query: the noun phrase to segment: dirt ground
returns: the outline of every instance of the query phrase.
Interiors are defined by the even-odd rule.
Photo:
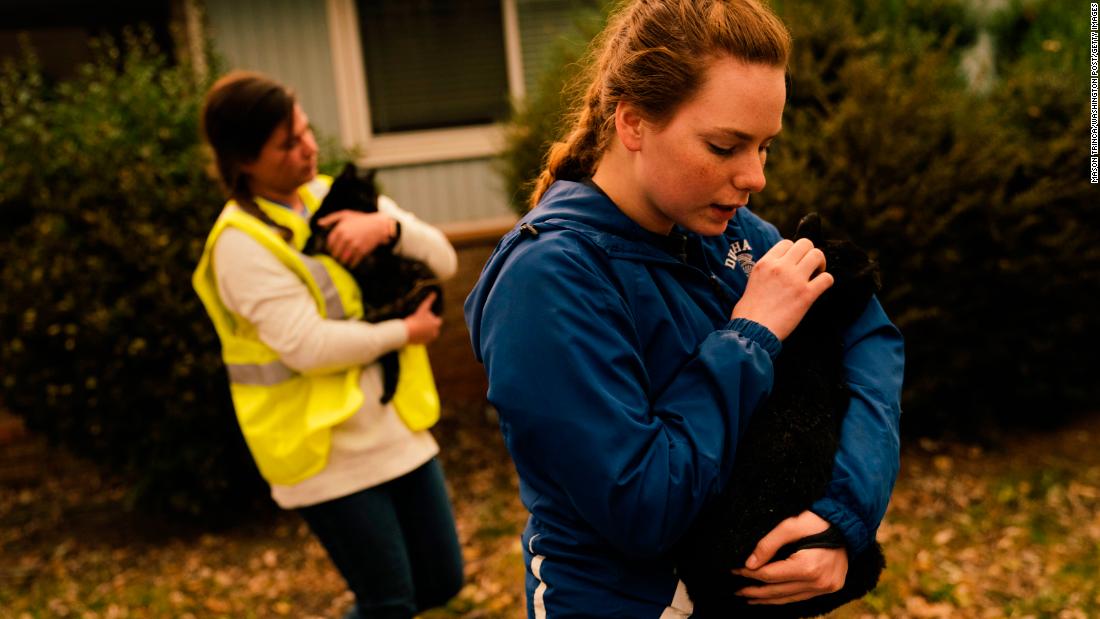
[[[168,525],[124,510],[127,489],[84,462],[51,449],[9,422],[0,427],[0,618],[55,617],[338,617],[351,601],[342,581],[297,515],[289,513],[227,531],[211,532]],[[996,449],[919,440],[904,450],[902,472],[886,519],[879,533],[889,564],[878,589],[864,600],[835,613],[835,617],[1100,617],[1100,426],[1100,416],[1094,416],[1057,431],[1012,439]],[[517,498],[517,481],[492,418],[479,413],[443,422],[435,433],[442,446],[466,561],[467,585],[449,607],[427,613],[425,619],[523,617],[523,571],[518,536],[526,516]]]
[[[158,521],[126,510],[127,487],[100,473],[87,462],[47,446],[43,439],[25,433],[13,417],[0,417],[0,618],[49,617],[339,617],[352,601],[343,582],[300,517],[287,512],[227,531],[212,532]],[[443,460],[454,502],[468,576],[466,588],[449,607],[428,617],[506,617],[522,604],[522,563],[518,539],[525,513],[518,499],[518,485],[494,421],[479,412],[471,418],[440,423],[435,433],[443,448]]]

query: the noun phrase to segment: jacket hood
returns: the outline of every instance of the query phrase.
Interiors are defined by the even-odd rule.
[[[603,193],[588,184],[569,181],[556,181],[547,191],[538,205],[522,217],[511,231],[502,238],[484,267],[477,283],[465,301],[464,310],[474,352],[478,360],[482,361],[480,346],[480,329],[483,307],[496,282],[502,268],[513,251],[523,239],[532,236],[531,229],[539,233],[550,230],[567,230],[577,233],[612,256],[663,262],[675,262],[674,258],[661,248],[667,237],[646,230],[629,218]]]
[[[627,255],[640,258],[667,259],[669,255],[660,248],[667,241],[667,236],[648,231],[632,220],[607,196],[591,184],[568,181],[557,181],[549,188],[537,207],[528,212],[517,224],[517,228],[525,224],[531,224],[538,228],[543,223],[580,233],[612,255]]]

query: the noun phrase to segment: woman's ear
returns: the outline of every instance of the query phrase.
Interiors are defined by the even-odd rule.
[[[617,105],[615,113],[615,121],[616,131],[620,141],[628,151],[640,151],[642,140],[642,127],[644,120],[639,110],[628,102],[620,101]]]

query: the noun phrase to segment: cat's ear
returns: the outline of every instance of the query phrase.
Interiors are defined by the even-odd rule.
[[[346,178],[354,178],[357,173],[357,169],[354,163],[350,162],[347,162],[344,167],[339,177]]]
[[[822,220],[820,216],[817,212],[811,212],[804,216],[800,221],[798,225],[794,236],[795,240],[802,238],[806,238],[813,242],[814,246],[820,246],[824,241]]]

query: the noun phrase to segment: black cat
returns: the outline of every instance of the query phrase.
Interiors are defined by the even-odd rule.
[[[819,298],[784,344],[776,361],[772,394],[755,412],[738,447],[734,468],[728,487],[702,512],[677,549],[677,571],[692,598],[696,614],[707,617],[806,617],[822,615],[871,591],[886,563],[877,541],[859,555],[850,556],[846,580],[842,590],[803,601],[775,606],[748,605],[736,591],[759,582],[731,574],[729,569],[741,567],[760,539],[783,520],[803,512],[825,493],[831,474],[841,426],[851,396],[843,371],[841,331],[857,319],[879,287],[877,266],[864,251],[848,241],[822,241],[821,221],[815,212],[802,218],[795,236],[812,240],[826,255],[828,272],[834,276],[834,285]],[[845,546],[844,538],[834,526],[827,531],[783,546],[772,561],[779,561],[804,548]]]
[[[443,295],[441,282],[426,264],[398,255],[393,251],[401,232],[398,226],[398,233],[390,244],[381,246],[363,258],[357,266],[348,269],[360,288],[364,309],[363,321],[374,322],[405,317],[413,313],[428,295],[434,292],[436,297],[432,304],[432,311],[437,315],[443,315]],[[328,193],[310,220],[311,235],[306,245],[305,254],[326,253],[326,241],[329,230],[318,223],[326,215],[342,210],[351,210],[369,213],[378,212],[378,194],[374,180],[375,170],[359,171],[354,164],[348,163],[339,176],[335,178]],[[396,351],[380,357],[383,370],[383,403],[390,401],[396,389],[400,370]]]

